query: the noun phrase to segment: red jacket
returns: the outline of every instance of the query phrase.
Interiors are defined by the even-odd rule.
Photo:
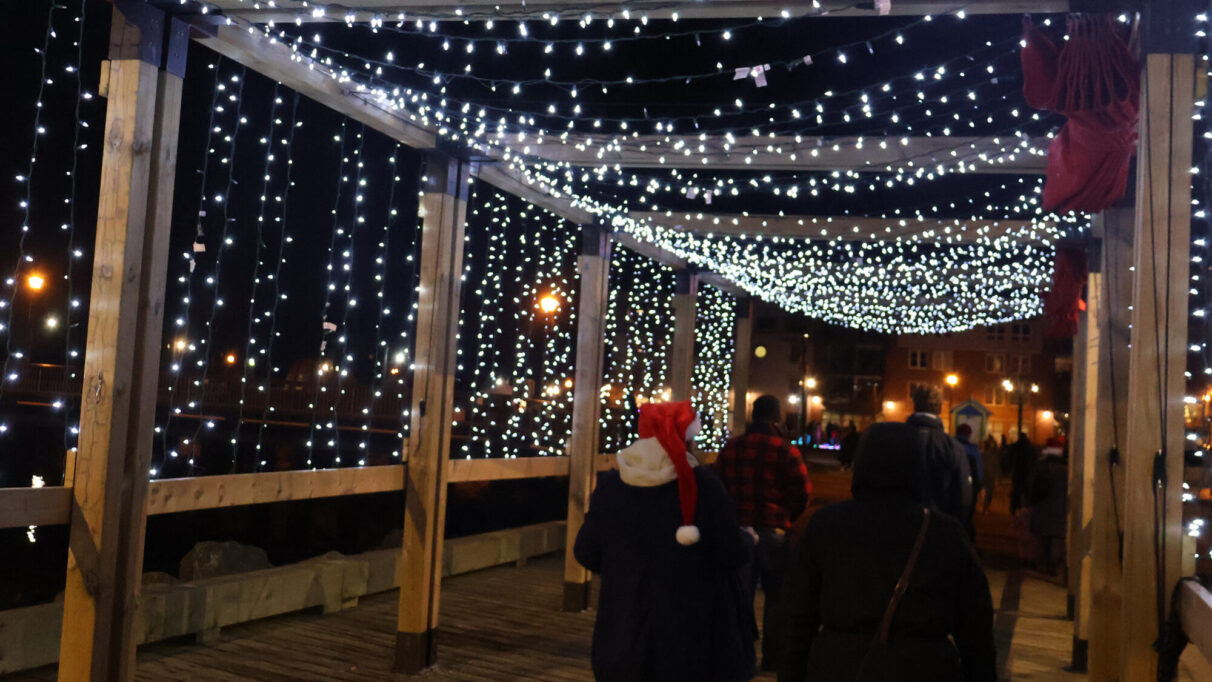
[[[805,464],[798,450],[770,429],[752,428],[748,432],[729,441],[722,450],[716,463],[717,473],[736,504],[738,521],[743,526],[762,526],[787,530],[806,509],[812,489]]]

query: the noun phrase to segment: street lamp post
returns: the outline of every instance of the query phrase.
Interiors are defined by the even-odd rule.
[[[1026,384],[1020,376],[1017,382],[1014,382],[1009,379],[1004,379],[1002,383],[1003,388],[1009,392],[1014,392],[1017,396],[1017,432],[1020,436],[1023,432],[1023,416],[1026,393],[1028,388]],[[1039,393],[1039,388],[1038,384],[1032,383],[1029,387],[1030,393]]]
[[[805,434],[811,421],[812,407],[812,400],[813,396],[810,392],[816,388],[817,383],[815,378],[806,376],[801,382],[803,397],[802,399],[803,407],[802,406],[804,416],[803,427]]]
[[[943,421],[946,424],[951,422],[950,413],[954,408],[954,388],[959,384],[959,376],[954,373],[950,373],[945,376],[944,381],[947,386],[947,418]]]
[[[807,376],[807,360],[808,346],[810,337],[810,333],[803,333],[801,339],[801,365],[799,375],[801,378],[800,383],[801,391],[801,404],[799,412],[800,418],[800,436],[802,437],[806,434],[809,422],[808,418],[810,414],[809,399],[808,389],[812,387],[808,386],[809,379]],[[814,379],[812,384],[815,385]]]
[[[27,314],[26,319],[26,348],[24,349],[31,361],[33,357],[33,334],[34,322],[32,308],[35,295],[40,294],[44,289],[46,285],[46,279],[40,272],[33,272],[26,277],[26,286],[29,291],[26,296],[26,309]]]

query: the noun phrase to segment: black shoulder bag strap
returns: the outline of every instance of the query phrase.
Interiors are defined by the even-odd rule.
[[[874,651],[879,649],[882,654],[888,643],[892,622],[900,601],[907,590],[909,580],[918,561],[930,523],[931,513],[928,508],[923,508],[923,518],[912,549],[902,573],[895,587],[894,592],[884,613],[876,636],[869,646],[860,667],[857,680],[864,680]]]

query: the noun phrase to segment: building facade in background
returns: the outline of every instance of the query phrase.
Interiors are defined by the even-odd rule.
[[[967,332],[937,336],[901,336],[889,351],[886,367],[883,413],[887,420],[903,420],[913,411],[909,393],[916,384],[928,384],[939,388],[944,398],[944,412],[949,412],[967,401],[973,401],[989,412],[985,432],[1000,440],[1003,435],[1010,441],[1017,439],[1021,403],[1021,428],[1034,442],[1041,443],[1063,431],[1069,393],[1057,384],[1066,384],[1071,370],[1071,356],[1058,356],[1043,336],[1044,323],[1041,318],[975,329]]]
[[[767,392],[783,400],[788,430],[797,435],[808,429],[827,435],[831,425],[842,432],[852,424],[860,430],[877,421],[902,421],[913,412],[909,393],[916,384],[935,385],[944,397],[944,413],[966,406],[965,412],[981,412],[985,435],[1015,440],[1019,427],[1019,402],[1022,401],[1022,429],[1037,444],[1063,432],[1067,416],[1071,355],[1067,343],[1047,342],[1043,337],[1043,321],[1039,319],[980,328],[962,333],[926,336],[892,336],[836,327],[760,305],[755,311],[748,402]],[[948,431],[953,430],[954,419],[947,418]]]

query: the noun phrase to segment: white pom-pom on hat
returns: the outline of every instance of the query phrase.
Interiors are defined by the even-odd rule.
[[[679,527],[676,532],[676,538],[678,543],[685,546],[689,546],[697,543],[701,538],[701,534],[697,526],[693,525],[685,525]]]

